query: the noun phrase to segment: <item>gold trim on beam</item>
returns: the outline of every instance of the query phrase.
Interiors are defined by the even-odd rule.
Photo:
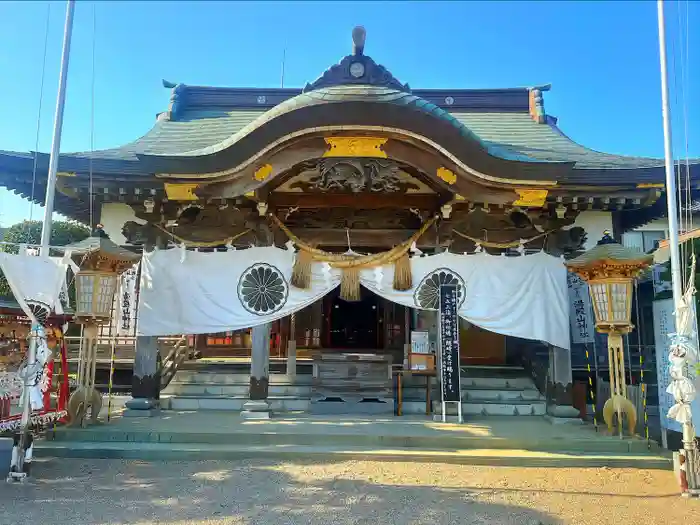
[[[76,177],[76,173],[72,172],[58,172],[57,175],[57,177]]]
[[[543,207],[546,201],[548,194],[548,190],[536,189],[517,189],[515,190],[518,194],[520,198],[513,202],[513,205],[517,206],[534,207]]]
[[[168,200],[179,201],[194,201],[199,199],[193,190],[200,184],[186,183],[164,183],[165,190]]]
[[[662,189],[666,186],[662,183],[640,183],[636,185],[636,188],[641,189],[647,189],[658,188]]]
[[[256,170],[253,176],[254,179],[261,182],[263,181],[272,173],[273,169],[272,165],[268,163],[263,165]]]
[[[387,154],[381,148],[388,140],[387,138],[367,137],[353,137],[338,136],[334,137],[324,137],[325,142],[331,147],[323,154],[323,157],[364,157],[387,158]]]
[[[456,183],[457,177],[455,173],[448,169],[444,167],[437,168],[436,176],[445,182],[450,185]]]

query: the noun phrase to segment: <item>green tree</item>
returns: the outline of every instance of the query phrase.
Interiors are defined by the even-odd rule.
[[[52,225],[52,232],[50,242],[50,246],[63,246],[86,239],[90,234],[90,230],[85,226],[79,223],[71,221],[54,221]],[[4,232],[3,242],[11,243],[36,245],[40,243],[42,223],[41,221],[23,221],[12,226]],[[0,297],[5,298],[12,298],[12,293],[4,276],[0,270]],[[14,253],[18,253],[18,246],[10,244],[6,244],[0,246],[4,252]]]

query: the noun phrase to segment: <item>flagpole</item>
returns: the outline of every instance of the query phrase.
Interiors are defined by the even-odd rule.
[[[44,216],[40,241],[42,255],[48,255],[52,228],[52,218],[54,207],[54,200],[63,121],[71,41],[75,4],[75,0],[68,0],[65,23],[61,65],[53,133],[49,164],[44,210]]]
[[[44,217],[42,227],[40,246],[40,254],[48,257],[50,242],[55,191],[65,100],[67,77],[75,4],[75,0],[68,0],[67,5],[59,83],[47,182]],[[23,402],[20,424],[20,431],[13,457],[16,452],[16,466],[10,474],[8,480],[23,480],[29,473],[33,444],[33,440],[30,434],[31,404],[31,391],[36,381],[36,363],[38,339],[43,333],[43,328],[33,319],[30,335],[22,398]]]
[[[664,4],[664,0],[657,0],[661,84],[665,163],[666,189],[669,229],[669,240],[672,288],[675,313],[674,320],[676,333],[680,332],[678,310],[683,301],[679,228],[677,193],[672,146],[672,138],[668,80]],[[683,445],[686,461],[686,469],[690,468],[697,459],[695,443],[695,430],[691,419],[683,423]],[[681,488],[687,495],[688,485],[682,481]]]

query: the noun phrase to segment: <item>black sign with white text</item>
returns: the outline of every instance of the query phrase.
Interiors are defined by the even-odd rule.
[[[439,310],[440,350],[442,401],[457,402],[461,401],[460,386],[459,338],[458,299],[458,286],[454,284],[440,284],[440,295]]]

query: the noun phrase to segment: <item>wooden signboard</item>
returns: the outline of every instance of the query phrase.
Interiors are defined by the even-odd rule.
[[[457,312],[459,298],[457,284],[440,284],[439,316],[439,339],[442,417],[444,422],[446,418],[446,403],[451,402],[457,403],[459,423],[462,421],[459,349],[459,320]]]

